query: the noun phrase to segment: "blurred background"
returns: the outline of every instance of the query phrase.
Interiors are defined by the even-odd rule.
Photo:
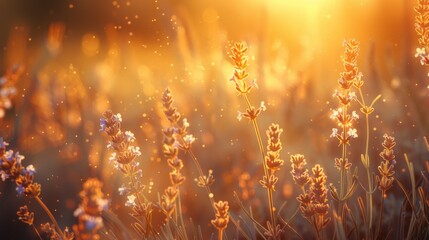
[[[104,190],[111,200],[111,209],[126,222],[131,220],[124,205],[125,199],[117,193],[122,177],[108,162],[107,140],[99,131],[99,119],[103,111],[110,109],[123,115],[123,129],[134,132],[143,154],[139,159],[142,165],[145,182],[154,184],[152,188],[147,188],[147,193],[153,200],[169,184],[167,163],[162,154],[162,128],[167,125],[160,101],[163,90],[169,86],[175,98],[175,105],[191,124],[189,130],[197,139],[193,148],[204,170],[213,169],[216,180],[213,189],[215,200],[228,200],[235,215],[241,212],[233,200],[233,191],[237,192],[247,206],[256,206],[256,215],[265,218],[265,192],[258,183],[262,175],[258,146],[251,123],[237,120],[237,111],[245,111],[245,104],[236,94],[231,78],[234,69],[227,52],[234,41],[244,41],[249,46],[251,79],[256,79],[259,89],[249,95],[254,106],[265,100],[268,110],[258,118],[263,132],[273,122],[284,128],[282,157],[286,163],[280,175],[279,189],[275,193],[276,205],[288,201],[286,216],[295,209],[296,190],[290,175],[289,154],[303,153],[311,166],[318,163],[327,170],[328,181],[337,184],[339,175],[334,166],[334,158],[341,154],[337,141],[328,137],[336,124],[329,118],[332,109],[338,107],[338,101],[332,97],[342,68],[343,41],[354,37],[362,44],[358,61],[365,83],[363,89],[368,103],[380,93],[383,97],[375,104],[375,113],[371,115],[370,149],[375,173],[383,135],[387,133],[397,138],[398,178],[407,179],[402,154],[407,153],[420,172],[429,156],[422,137],[429,134],[429,96],[427,70],[414,56],[418,41],[414,29],[414,0],[256,0],[238,1],[204,0],[118,0],[114,1],[54,0],[0,0],[0,73],[16,90],[10,103],[0,105],[4,108],[0,122],[0,134],[11,147],[26,156],[25,162],[37,167],[36,181],[42,183],[42,196],[62,226],[70,226],[76,221],[72,214],[79,203],[78,193],[84,180],[90,177],[98,177],[105,183]],[[30,239],[35,237],[33,229],[18,221],[16,210],[29,200],[17,197],[14,184],[1,182],[0,187],[0,233],[3,239]],[[209,203],[204,191],[195,186],[196,168],[187,156],[183,156],[187,181],[183,190],[184,214],[200,225],[206,237],[216,230],[209,224],[212,216],[202,215]],[[354,165],[359,167],[361,176],[365,174],[359,159],[364,150],[364,120],[356,124],[360,137],[352,142],[349,157]],[[36,212],[36,226],[49,220],[31,199],[29,207]],[[396,188],[398,199],[393,195],[385,205],[395,206],[401,198]],[[298,215],[296,229],[305,228],[306,222]]]

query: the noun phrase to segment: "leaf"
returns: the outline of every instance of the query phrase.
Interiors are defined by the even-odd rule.
[[[362,163],[366,169],[367,167],[368,169],[368,162],[366,157],[362,154],[361,155],[361,159]]]
[[[339,197],[337,192],[335,188],[331,183],[329,186],[330,190],[330,194],[335,201],[339,202]]]
[[[346,236],[343,226],[343,225],[340,215],[339,217],[334,209],[333,216],[334,214],[334,222],[336,237],[338,239],[347,239]]]
[[[377,95],[379,96],[376,96],[372,102],[369,107],[372,107],[375,103],[377,100],[381,98],[381,94]]]

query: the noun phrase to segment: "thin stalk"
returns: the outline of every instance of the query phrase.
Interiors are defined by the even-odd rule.
[[[183,228],[184,236],[185,234],[185,239],[188,239],[187,233],[185,227],[181,205],[181,196],[179,191],[178,196],[178,203],[177,201],[178,207],[178,214],[180,218],[180,222]],[[177,205],[176,206],[177,208]]]
[[[37,235],[40,240],[42,240],[42,238],[39,232],[35,226],[34,225],[33,223],[32,226]]]
[[[345,170],[343,166],[341,169],[340,195],[340,199],[342,199],[344,197],[345,185],[344,176]],[[347,148],[347,144],[344,142],[343,141],[342,152],[342,158],[344,162],[346,159]],[[343,139],[345,140],[347,137],[346,133],[347,129],[347,127],[344,123],[343,125]],[[347,105],[344,105],[343,108],[343,119],[345,119],[347,115]],[[340,209],[341,211],[343,210],[341,209]],[[342,205],[341,203],[340,205]]]
[[[218,240],[222,240],[223,238],[223,230],[219,229],[218,232]]]
[[[191,149],[188,149],[187,151],[190,155],[196,166],[199,173],[200,177],[203,177],[204,175],[204,174],[198,160],[195,155]],[[216,213],[214,207],[214,201],[212,196],[213,196],[212,192],[209,185],[208,187],[206,184],[205,188],[209,197],[209,201],[210,200],[213,212]]]
[[[317,222],[316,217],[318,216],[313,216],[312,219],[313,225],[316,232],[316,238],[319,240],[321,239],[318,227],[317,226]]]
[[[380,233],[382,221],[383,212],[384,198],[385,192],[383,189],[382,194],[382,195],[380,207],[379,218],[377,230],[377,234],[376,236],[378,240],[378,238]]]
[[[366,138],[365,155],[367,177],[368,181],[367,202],[368,222],[368,231],[369,233],[372,226],[372,218],[373,220],[372,213],[373,198],[372,195],[372,183],[370,169],[370,162],[368,153],[369,149],[369,114],[365,112],[366,128]],[[367,107],[365,103],[365,102],[361,88],[358,88],[361,99],[362,105],[363,107]],[[369,238],[369,236],[366,237]]]
[[[259,128],[258,124],[256,119],[252,119],[252,121],[254,129],[257,139],[262,158],[262,164],[264,169],[264,173],[267,179],[269,179],[270,175],[270,174],[265,164],[265,153]],[[270,217],[274,228],[276,227],[276,219],[274,211],[276,211],[274,209],[272,189],[267,188],[267,194],[268,196]],[[252,107],[249,100],[247,96],[247,94],[243,94],[244,98],[249,109]]]
[[[344,177],[345,173],[345,169],[343,165],[340,170],[340,198],[338,208],[338,212],[340,216],[342,215],[343,207],[343,200],[345,188],[345,181]],[[347,144],[344,142],[342,142],[342,160],[345,161],[346,159],[347,148]],[[343,141],[347,138],[346,131],[347,131],[347,127],[343,122],[343,130],[342,135]],[[347,105],[343,105],[343,119],[345,119],[347,114]]]
[[[62,231],[53,215],[49,209],[44,203],[37,195],[35,198],[38,203],[43,209],[46,213],[54,225],[57,231],[61,238],[62,239],[66,239]]]
[[[265,175],[268,176],[268,171],[265,165],[265,158],[264,160],[265,153],[263,145],[261,136],[258,125],[258,124],[255,118],[252,122],[255,132],[257,138],[258,144],[262,157],[262,161]],[[243,94],[245,100],[248,108],[250,109],[252,106],[246,94]]]
[[[370,161],[368,153],[369,139],[369,117],[367,113],[366,115],[366,132],[367,136],[366,137],[366,141],[365,160],[367,165],[366,170],[367,171],[368,187],[367,197],[368,199],[367,203],[368,221],[368,232],[371,232],[372,223],[373,215],[372,207],[373,205],[372,188],[372,183],[370,169]]]
[[[200,177],[204,177],[204,172],[203,174],[202,168],[197,158],[193,152],[191,148],[187,148],[186,151],[191,157],[197,169],[198,173]],[[212,192],[210,188],[210,186],[205,186],[205,188],[209,197],[209,199],[211,203],[212,209],[214,213],[215,215],[216,213],[214,207],[214,201],[212,197],[210,196],[213,196]],[[179,128],[179,127],[176,123],[175,127]],[[184,140],[181,136],[181,141],[185,141]]]

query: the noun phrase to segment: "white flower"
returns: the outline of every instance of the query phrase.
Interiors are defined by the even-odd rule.
[[[349,92],[348,95],[350,100],[356,100],[357,98],[356,94],[354,93],[356,92]]]
[[[187,134],[189,135],[184,136],[183,140],[189,145],[191,145],[195,140],[195,139],[192,134]]]
[[[359,115],[355,112],[357,111],[352,111],[352,119],[354,120],[359,119]]]
[[[352,128],[350,128],[347,133],[348,135],[349,136],[353,138],[357,138],[358,137],[357,132],[357,130]]]
[[[241,121],[243,117],[243,112],[242,114],[239,110],[238,113],[237,117],[238,121]]]
[[[9,150],[4,153],[4,157],[9,161],[12,161],[13,157],[13,150]]]
[[[0,176],[3,182],[7,180],[5,179],[8,179],[9,175],[5,172],[2,170],[0,170]]]
[[[255,78],[252,83],[253,87],[254,87],[258,89],[259,87]]]
[[[138,161],[133,161],[129,164],[132,166],[137,168],[140,164]]]
[[[118,122],[122,122],[122,117],[120,113],[117,113],[117,114],[113,116],[113,119]]]
[[[22,160],[25,159],[25,156],[19,154],[19,152],[16,152],[15,154],[16,162],[19,164],[21,164]]]
[[[336,88],[332,96],[334,97],[338,97],[339,96],[339,92]]]
[[[416,58],[422,55],[426,55],[426,53],[425,48],[416,48],[415,58],[416,56]]]
[[[113,167],[115,170],[119,170],[120,164],[116,161],[113,162]]]
[[[35,173],[36,173],[36,171],[33,165],[31,164],[32,165],[28,165],[26,168],[26,172],[31,176]]]
[[[332,114],[330,116],[331,119],[336,119],[338,116],[339,115],[342,113],[342,108],[338,108],[338,110],[332,110]]]
[[[76,217],[80,216],[81,214],[85,213],[85,212],[82,206],[80,206],[74,211],[73,215]]]
[[[140,148],[135,146],[129,146],[128,148],[128,152],[129,151],[135,155],[136,156],[140,156],[141,154]]]
[[[130,131],[126,131],[125,133],[126,141],[130,142],[134,142],[136,138],[135,138],[134,134]]]
[[[332,139],[332,137],[336,137],[338,133],[338,129],[336,128],[332,128],[332,132],[330,136]]]
[[[131,207],[136,205],[135,200],[136,200],[136,196],[133,194],[128,196],[127,195],[127,199],[128,199],[126,203],[125,202],[125,206]]]
[[[99,198],[96,200],[98,207],[98,208],[101,212],[102,211],[108,210],[108,205],[109,201],[107,199]]]
[[[142,169],[138,169],[135,174],[136,174],[136,178],[141,178],[143,176],[143,172]],[[140,164],[138,162],[134,165],[136,165],[136,167]]]
[[[186,118],[184,118],[183,121],[183,126],[186,128],[188,128],[190,125]]]
[[[360,71],[357,75],[357,80],[361,80],[363,76],[363,73],[361,72]]]
[[[420,57],[420,61],[421,65],[425,65],[427,62],[429,56],[428,55],[426,52],[425,48],[417,48],[416,51],[415,58]]]
[[[117,159],[117,153],[116,152],[112,152],[110,157],[109,158],[110,163],[111,162],[115,162]]]
[[[126,187],[122,186],[123,187],[119,187],[118,190],[120,195],[122,195],[128,191]]]
[[[266,109],[267,109],[264,101],[261,101],[260,106],[261,111],[266,111]]]

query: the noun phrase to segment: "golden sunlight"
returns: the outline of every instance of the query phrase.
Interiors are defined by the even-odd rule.
[[[196,239],[318,239],[429,239],[429,116],[429,0],[256,0],[250,1],[196,0],[41,0],[0,1],[0,106],[0,239],[39,239],[62,240],[113,239],[183,240]]]

